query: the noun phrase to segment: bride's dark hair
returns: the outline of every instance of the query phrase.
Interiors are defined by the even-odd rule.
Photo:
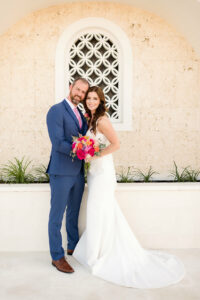
[[[89,117],[88,126],[89,128],[90,126],[95,135],[96,133],[97,120],[101,117],[104,116],[107,109],[105,105],[106,103],[105,101],[105,97],[103,91],[100,87],[96,86],[93,86],[88,89],[85,99],[84,98],[83,103],[85,110]],[[90,110],[88,108],[86,104],[87,97],[90,92],[96,92],[100,100],[100,103],[96,110],[92,120],[92,115]]]

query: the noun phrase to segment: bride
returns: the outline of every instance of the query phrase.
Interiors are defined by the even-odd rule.
[[[79,241],[73,253],[74,258],[88,268],[92,274],[110,282],[127,287],[142,288],[159,288],[177,283],[184,277],[185,271],[183,264],[179,259],[170,254],[167,254],[160,251],[143,249],[134,235],[120,209],[115,198],[114,193],[116,182],[113,160],[111,153],[119,149],[119,141],[110,121],[106,115],[105,98],[103,92],[100,87],[94,86],[89,88],[84,104],[86,111],[90,118],[88,124],[89,128],[86,134],[107,146],[103,149],[100,156],[89,157],[85,160],[91,164],[88,173],[88,192],[87,207],[86,228]]]

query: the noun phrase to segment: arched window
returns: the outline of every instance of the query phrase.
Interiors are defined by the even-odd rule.
[[[69,88],[69,84],[78,77],[83,77],[87,79],[91,85],[98,85],[103,89],[106,100],[106,105],[108,109],[108,114],[114,126],[118,130],[131,130],[132,112],[132,55],[130,43],[125,33],[115,24],[105,19],[99,18],[86,18],[69,25],[61,36],[56,51],[56,102],[60,102],[68,94]]]

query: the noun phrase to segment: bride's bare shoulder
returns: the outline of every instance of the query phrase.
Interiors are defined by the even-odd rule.
[[[107,115],[102,115],[104,116],[99,117],[97,121],[97,123],[98,125],[103,124],[109,122],[110,122],[110,121]]]
[[[101,117],[98,119],[97,127],[98,131],[101,131],[99,132],[103,133],[111,127],[112,127],[110,119],[105,115]]]

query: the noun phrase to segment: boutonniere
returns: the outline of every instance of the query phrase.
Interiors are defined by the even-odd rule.
[[[85,112],[84,116],[87,121],[88,123],[90,119],[90,118],[87,112],[86,114]]]

